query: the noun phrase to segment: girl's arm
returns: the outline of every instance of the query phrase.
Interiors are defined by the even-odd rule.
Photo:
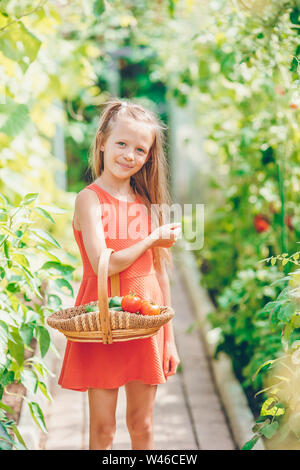
[[[160,272],[157,268],[156,270],[157,276],[163,295],[164,301],[163,303],[164,305],[172,307],[171,302],[171,293],[169,277],[166,268],[164,264]],[[166,324],[164,325],[164,329],[165,337],[168,342],[173,343],[175,342],[174,337],[173,327],[172,320],[171,320]]]
[[[163,364],[163,368],[165,377],[175,374],[180,360],[177,350],[174,336],[172,320],[163,326],[164,330],[164,343]],[[156,270],[158,280],[162,290],[164,299],[164,305],[171,306],[171,302],[170,283],[168,275],[165,266],[164,266],[160,272]]]
[[[98,266],[99,260],[102,250],[106,248],[106,244],[104,231],[101,217],[102,212],[98,197],[95,192],[88,189],[84,189],[77,194],[75,202],[75,208],[77,219],[79,223],[82,235],[84,246],[89,260],[95,274],[98,275]],[[153,244],[153,240],[149,236],[127,248],[112,253],[109,260],[108,271],[108,276],[118,273],[124,270],[140,257],[147,249],[151,248]]]

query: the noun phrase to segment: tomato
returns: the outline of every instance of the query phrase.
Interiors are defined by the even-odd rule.
[[[149,316],[156,315],[160,314],[160,306],[151,301],[143,300],[140,309],[140,314],[143,315],[147,315]]]
[[[259,214],[254,217],[254,225],[257,232],[259,233],[267,231],[269,229],[270,225],[268,221],[264,215],[260,214]]]
[[[142,303],[142,299],[133,293],[131,293],[124,296],[123,297],[121,301],[121,306],[123,310],[131,313],[135,313],[139,311],[140,308]]]

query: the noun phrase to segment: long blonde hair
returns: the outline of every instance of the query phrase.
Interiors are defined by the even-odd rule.
[[[130,178],[130,184],[134,193],[140,197],[146,206],[150,215],[151,212],[151,223],[152,229],[169,222],[168,218],[169,214],[168,208],[172,203],[171,197],[168,187],[168,180],[167,176],[170,172],[164,151],[165,141],[165,137],[164,130],[167,129],[154,112],[150,111],[140,104],[134,102],[134,100],[124,100],[113,97],[106,101],[103,106],[99,124],[94,141],[91,147],[89,158],[89,166],[91,170],[93,179],[95,179],[100,176],[104,169],[104,153],[100,150],[100,146],[104,144],[111,132],[114,124],[119,116],[126,116],[151,125],[155,135],[153,143],[149,153],[148,159],[140,170]],[[153,250],[155,267],[160,270],[165,260],[171,273],[173,269],[173,260],[170,248],[158,247],[154,247]],[[154,204],[158,206],[150,206]]]

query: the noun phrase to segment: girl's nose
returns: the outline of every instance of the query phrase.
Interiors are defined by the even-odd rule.
[[[134,159],[134,155],[133,151],[130,151],[125,155],[126,159],[132,160]]]

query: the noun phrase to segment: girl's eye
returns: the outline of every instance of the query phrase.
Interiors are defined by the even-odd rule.
[[[141,152],[145,153],[145,152],[142,148],[138,148],[138,151]],[[125,143],[120,141],[120,142],[117,143],[120,145],[125,145]]]

